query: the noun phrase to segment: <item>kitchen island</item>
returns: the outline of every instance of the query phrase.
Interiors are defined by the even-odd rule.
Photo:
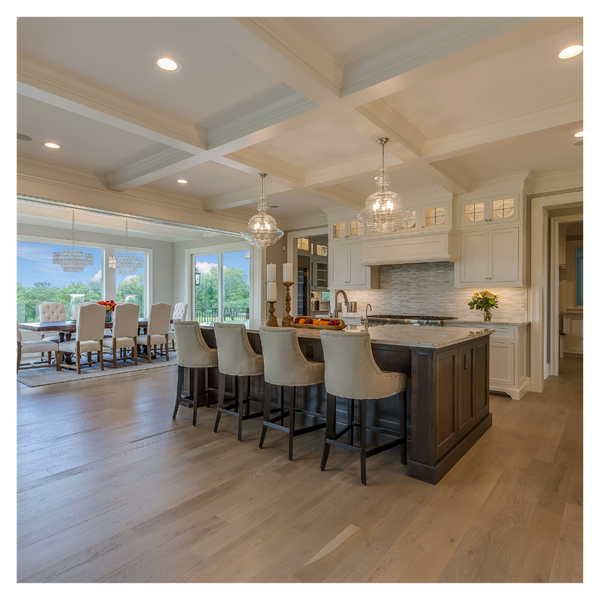
[[[417,327],[408,325],[388,325],[369,329],[375,361],[382,370],[402,372],[409,376],[408,401],[407,446],[408,454],[407,475],[434,484],[438,483],[442,478],[479,439],[492,424],[492,416],[489,410],[489,360],[490,336],[495,330],[476,328]],[[399,433],[399,412],[397,399],[389,398],[385,400],[368,403],[367,422],[369,433],[375,442],[388,431]],[[309,360],[324,361],[319,329],[297,329],[300,347]],[[321,384],[307,389],[302,401],[305,408],[312,412],[316,418],[326,414],[326,388]],[[262,353],[258,324],[251,323],[248,332],[250,342],[256,352]],[[264,397],[262,377],[252,381],[251,396],[259,401]],[[207,343],[212,347],[216,347],[214,332],[211,326],[201,326]],[[347,412],[339,408],[337,418],[342,423],[347,423]],[[348,326],[348,331],[364,331],[364,326]],[[211,386],[216,386],[216,379],[211,381]]]

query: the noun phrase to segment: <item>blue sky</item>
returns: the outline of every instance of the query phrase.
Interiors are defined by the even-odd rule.
[[[242,257],[248,253],[247,249],[243,251],[227,252],[223,254],[223,263],[225,267],[241,269],[249,278],[250,260]],[[202,272],[208,272],[211,266],[218,266],[218,257],[215,253],[211,255],[199,255],[195,256],[196,269]]]
[[[59,287],[67,286],[72,282],[82,282],[87,284],[91,280],[101,280],[102,272],[102,249],[80,248],[92,254],[94,258],[94,264],[88,267],[81,273],[74,273],[64,272],[60,266],[52,264],[52,252],[59,251],[72,248],[69,246],[32,242],[17,241],[17,281],[26,287],[31,287],[37,282],[47,281]]]

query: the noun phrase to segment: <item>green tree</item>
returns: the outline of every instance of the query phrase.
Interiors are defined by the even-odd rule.
[[[132,295],[137,296],[134,303],[140,305],[140,316],[144,318],[144,284],[143,273],[129,278],[119,284],[116,289],[115,302],[124,302],[127,296]]]
[[[249,307],[249,285],[246,273],[240,269],[226,268],[223,273],[224,285],[224,307],[245,308]]]

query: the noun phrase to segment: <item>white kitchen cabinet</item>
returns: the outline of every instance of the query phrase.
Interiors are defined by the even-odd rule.
[[[379,287],[379,271],[378,267],[366,267],[360,264],[362,259],[362,243],[349,242],[332,244],[329,247],[329,289],[371,289]]]
[[[485,230],[462,232],[460,236],[460,259],[455,268],[455,287],[477,287],[481,286],[510,287],[522,287],[524,283],[524,243],[521,225],[512,227],[492,228]]]
[[[492,328],[496,331],[490,337],[490,391],[507,393],[513,400],[520,400],[529,389],[530,379],[528,371],[529,331],[529,324],[508,324],[496,325],[492,322],[486,324],[482,321],[470,322],[453,322],[447,321],[447,326],[469,328]]]
[[[520,217],[522,194],[516,193],[517,194],[492,195],[461,200],[459,207],[459,222],[461,228],[467,228],[478,227],[489,225],[499,225],[512,222],[519,221]]]
[[[354,217],[336,219],[329,224],[329,243],[340,241],[361,239],[365,237],[366,231],[366,227]]]

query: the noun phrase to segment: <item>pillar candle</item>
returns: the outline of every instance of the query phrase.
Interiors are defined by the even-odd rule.
[[[283,282],[285,283],[289,283],[294,282],[293,273],[293,267],[292,263],[284,263],[283,266]]]
[[[275,282],[276,280],[276,264],[267,264],[267,282]]]
[[[267,285],[267,301],[270,302],[276,302],[277,300],[277,283],[273,282],[268,282]]]

